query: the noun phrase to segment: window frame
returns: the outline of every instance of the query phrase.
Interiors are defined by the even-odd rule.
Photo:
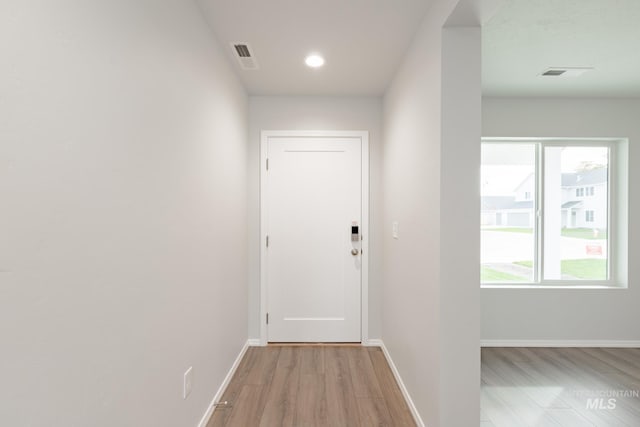
[[[623,269],[618,259],[618,248],[622,246],[619,242],[626,244],[626,238],[623,243],[618,233],[620,227],[618,220],[620,211],[628,209],[628,199],[619,199],[618,190],[620,175],[618,168],[624,168],[624,175],[628,176],[628,165],[620,162],[618,151],[627,151],[628,140],[617,138],[496,138],[487,138],[483,137],[480,144],[535,144],[535,183],[533,192],[534,236],[534,263],[533,281],[523,281],[481,282],[481,288],[514,288],[518,289],[537,288],[557,289],[570,288],[584,288],[591,289],[595,288],[614,289],[628,287],[623,282],[626,278],[626,262]],[[607,186],[607,280],[556,280],[544,279],[544,225],[544,164],[545,147],[606,147],[608,151]],[[624,150],[618,150],[621,143],[625,143]],[[624,229],[629,225],[624,223]],[[627,256],[625,252],[623,263]],[[622,185],[627,188],[629,184]]]

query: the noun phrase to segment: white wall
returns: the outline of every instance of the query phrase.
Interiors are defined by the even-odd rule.
[[[384,195],[384,249],[383,320],[382,337],[419,412],[428,426],[437,427],[439,415],[439,301],[440,187],[440,23],[436,17],[424,23],[384,99],[384,153],[383,157]],[[391,232],[392,221],[399,222],[399,239],[393,239]]]
[[[479,395],[480,391],[480,291],[477,285],[477,279],[480,275],[480,232],[478,226],[480,218],[480,176],[481,150],[478,140],[481,134],[481,34],[480,25],[472,27],[446,27],[443,32],[442,98],[442,116],[440,220],[440,301],[441,363],[440,372],[442,401],[441,406],[441,426],[472,426],[478,424],[480,409]]]
[[[246,162],[247,98],[192,1],[177,0],[99,1],[71,0],[4,1],[0,3],[0,274],[0,426],[196,426],[247,337]],[[183,372],[191,365],[194,369],[194,390],[188,401],[182,399]]]
[[[265,130],[362,130],[369,131],[370,156],[370,191],[369,326],[369,338],[379,338],[381,325],[382,231],[382,175],[381,171],[382,157],[382,99],[377,97],[250,97],[249,165],[248,178],[249,207],[249,336],[256,339],[260,336],[260,319],[258,318],[260,305],[260,200],[259,196],[260,146],[260,131]]]
[[[425,424],[431,427],[464,427],[479,424],[479,385],[480,381],[479,344],[479,292],[477,281],[479,274],[479,174],[480,154],[478,141],[480,137],[480,27],[442,29],[458,1],[439,1],[432,7],[384,98],[384,224],[383,339]],[[476,18],[472,12],[465,16],[460,15],[458,23],[468,24]],[[392,238],[391,225],[394,220],[399,222],[399,239]]]
[[[628,266],[628,289],[593,290],[575,289],[481,289],[482,311],[482,339],[487,340],[622,340],[640,341],[640,289],[639,284],[640,266],[633,262],[640,254],[640,230],[634,220],[640,213],[640,182],[634,165],[640,164],[640,151],[635,148],[640,138],[640,99],[516,99],[484,98],[483,103],[483,136],[494,137],[514,137],[518,136],[543,137],[629,137],[629,211],[628,258],[631,262]]]

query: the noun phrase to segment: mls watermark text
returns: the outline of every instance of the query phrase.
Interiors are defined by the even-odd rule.
[[[640,398],[640,390],[618,390],[613,389],[609,390],[581,390],[575,391],[575,396],[578,398],[584,398],[586,403],[586,409],[591,410],[615,410],[618,404],[618,399],[627,398],[633,398],[637,399]]]

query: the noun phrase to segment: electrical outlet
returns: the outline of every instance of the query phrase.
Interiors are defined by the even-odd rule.
[[[191,393],[193,385],[193,367],[189,367],[189,369],[185,372],[184,376],[183,393],[183,399],[187,399],[187,398]]]
[[[394,239],[398,239],[399,237],[399,225],[397,221],[394,221],[392,224],[392,235]]]

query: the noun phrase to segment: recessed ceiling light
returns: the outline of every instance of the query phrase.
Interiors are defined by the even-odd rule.
[[[312,68],[318,68],[324,65],[325,61],[323,57],[317,54],[311,54],[306,57],[305,61],[306,65]]]

